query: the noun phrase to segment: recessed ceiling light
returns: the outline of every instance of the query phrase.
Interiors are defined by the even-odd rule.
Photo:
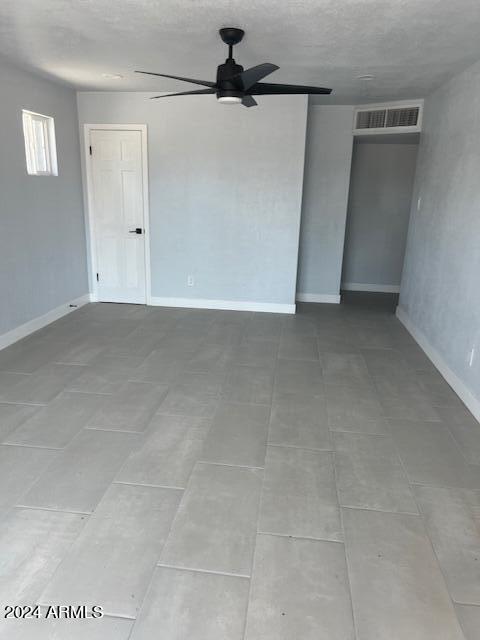
[[[103,73],[102,76],[103,78],[111,80],[118,80],[123,79],[123,76],[119,74],[109,73]]]
[[[374,78],[375,77],[371,74],[362,74],[364,75],[359,75],[358,74],[357,79],[364,80],[373,80]]]

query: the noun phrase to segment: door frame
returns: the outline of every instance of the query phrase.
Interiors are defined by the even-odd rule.
[[[98,287],[95,275],[97,271],[97,265],[95,227],[95,217],[93,193],[93,185],[92,164],[89,149],[91,143],[90,136],[91,131],[98,130],[122,130],[139,131],[141,135],[142,177],[142,183],[145,255],[145,305],[151,305],[151,268],[150,245],[150,233],[148,163],[148,140],[146,124],[84,124],[84,148],[86,187],[86,198],[87,238],[89,245],[88,266],[90,270],[91,296],[91,301],[98,301]]]

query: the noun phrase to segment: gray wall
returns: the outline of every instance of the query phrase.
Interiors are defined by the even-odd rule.
[[[74,91],[31,75],[0,59],[0,120],[2,128],[2,138],[0,148],[0,297],[0,335],[71,300],[88,292],[86,265],[84,223],[76,104]],[[53,116],[55,121],[59,173],[58,177],[27,176],[22,123],[22,108]]]
[[[305,168],[297,291],[301,294],[326,295],[335,296],[339,294],[341,276],[346,214],[347,208],[353,136],[352,138],[353,106],[326,106],[310,105],[308,115],[307,139]]]
[[[400,286],[408,227],[418,145],[414,143],[402,144],[400,140],[379,143],[368,140],[354,143],[346,232],[342,280],[343,284],[360,284]]]
[[[192,96],[155,101],[149,99],[153,93],[114,93],[82,92],[78,95],[79,123],[147,123],[148,129],[152,273],[152,296],[157,297],[191,298],[288,304],[294,304],[302,189],[307,100],[302,96],[269,97],[259,99],[260,106],[252,109],[217,104],[213,96]],[[191,273],[195,279],[195,287],[187,287],[187,277]]]
[[[480,115],[480,62],[438,89],[426,100],[423,131],[420,144],[410,226],[400,298],[400,307],[451,369],[480,402]],[[473,346],[477,349],[472,366],[468,365]],[[422,202],[418,211],[416,206],[420,197]]]

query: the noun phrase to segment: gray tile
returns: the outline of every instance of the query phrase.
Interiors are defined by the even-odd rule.
[[[478,631],[480,628],[480,607],[475,606],[461,605],[458,604],[454,606],[466,640],[478,640]]]
[[[373,382],[367,369],[363,356],[359,354],[351,353],[323,353],[321,359],[323,376],[326,383],[337,384],[343,386],[354,386],[372,388]]]
[[[57,452],[45,449],[40,449],[25,447],[4,445],[0,447],[0,507],[7,507],[16,504],[47,467],[57,457]]]
[[[72,380],[81,374],[83,367],[78,365],[48,364],[38,369],[30,375],[23,378],[18,382],[5,390],[0,395],[0,401],[37,404],[46,404],[68,386]]]
[[[149,640],[157,636],[160,628],[162,640],[243,640],[245,613],[248,599],[249,581],[245,578],[158,567],[155,573],[132,634],[131,640]]]
[[[198,349],[198,347],[189,350],[181,351],[170,346],[153,351],[135,371],[131,372],[129,378],[132,380],[157,384],[170,384],[180,373],[186,369],[187,364]]]
[[[317,332],[315,320],[299,314],[288,316],[286,316],[283,323],[283,336],[296,336],[315,337]]]
[[[480,424],[468,410],[463,406],[438,408],[437,411],[449,430],[466,459],[469,463],[476,464],[480,464]]]
[[[116,618],[105,616],[101,618],[73,619],[66,618],[60,619],[47,618],[15,619],[9,619],[7,624],[0,630],[0,638],[11,640],[128,640],[134,621],[123,618]]]
[[[20,605],[34,605],[38,598],[86,522],[87,516],[34,509],[11,509],[0,523],[0,555],[2,559],[0,575],[0,601],[5,604]]]
[[[211,420],[196,417],[163,415],[157,414],[152,420],[145,434],[137,449],[129,456],[116,479],[120,481],[141,484],[162,486],[185,487],[194,465],[200,457],[204,440],[211,426]]]
[[[172,566],[243,575],[250,575],[254,545],[261,484],[263,472],[253,469],[219,465],[197,463],[193,471],[161,558],[161,563]]]
[[[356,343],[362,348],[385,349],[392,348],[395,344],[390,332],[386,329],[380,326],[362,326],[357,325],[353,328],[354,332]]]
[[[280,392],[274,394],[273,398],[271,416],[268,437],[269,444],[281,445],[311,449],[331,450],[332,446],[327,418],[326,405],[323,395],[304,395]]]
[[[349,429],[362,432],[369,430],[369,423],[373,421],[378,421],[382,416],[382,410],[375,394],[370,390],[354,387],[347,387],[332,385],[325,385],[325,393],[327,404],[328,419],[330,428],[334,430],[336,429],[343,430]]]
[[[369,640],[373,638],[395,640],[415,639],[422,640],[464,640],[442,575],[419,516],[353,509],[345,509],[343,518],[346,538],[346,548],[355,621],[358,640]]]
[[[6,442],[13,444],[21,444],[33,446],[42,446],[52,448],[64,448],[85,425],[90,417],[99,405],[102,396],[87,394],[62,392],[50,403],[36,412],[33,416],[22,424],[6,438]]]
[[[246,366],[255,366],[271,368],[275,366],[278,347],[275,341],[260,339],[243,339],[239,345],[232,348],[230,355],[231,364]]]
[[[259,535],[257,541],[246,629],[245,640],[290,640],[294,639],[311,640],[355,640],[353,624],[343,544],[264,535]]]
[[[76,341],[72,346],[70,344],[54,355],[54,362],[64,364],[71,364],[86,365],[91,363],[91,361],[97,359],[105,350],[105,343],[100,339],[93,339],[89,337]]]
[[[21,501],[21,505],[79,512],[90,512],[94,510],[99,501],[138,439],[136,434],[106,431],[82,430],[62,452],[48,452],[44,450],[35,450],[44,453],[52,453],[56,456],[51,464]]]
[[[445,425],[440,422],[423,422],[404,420],[390,420],[388,423],[402,461],[410,481],[416,483],[435,486],[468,488],[480,491],[480,466],[468,465]]]
[[[360,508],[417,514],[419,513],[406,476],[392,440],[389,436],[382,436],[348,433],[335,433],[334,438],[336,452],[335,461],[337,476],[338,495],[341,505]]]
[[[126,431],[143,431],[166,395],[167,387],[163,385],[154,385],[146,383],[126,382],[114,395],[104,397],[100,406],[90,418],[88,422],[88,427]]]
[[[319,357],[316,337],[298,335],[285,335],[281,338],[278,354],[278,358],[311,361],[318,361]]]
[[[230,363],[232,348],[221,345],[202,345],[198,350],[186,363],[186,370],[192,372],[215,373],[223,372]]]
[[[243,322],[239,323],[234,322],[230,323],[226,322],[214,322],[210,329],[208,331],[205,337],[206,344],[229,345],[239,344],[242,340],[244,335],[244,326]]]
[[[145,594],[155,566],[167,536],[182,493],[178,490],[120,484],[113,484],[103,498],[40,598],[40,603],[45,605],[58,602],[82,603],[89,606],[101,604],[106,614],[135,618]]]
[[[174,415],[184,415],[202,417],[212,417],[215,412],[218,402],[221,388],[224,377],[223,373],[207,373],[183,372],[177,378],[171,387],[158,409],[158,413]]]
[[[407,375],[412,372],[401,352],[396,349],[363,349],[361,352],[365,360],[368,370],[373,377],[383,377],[387,375],[400,375],[401,371]]]
[[[240,402],[260,404],[270,404],[273,386],[273,374],[271,369],[262,367],[251,367],[234,365],[229,367],[225,381],[222,390],[221,395],[224,400],[235,402]]]
[[[134,377],[136,371],[144,359],[143,357],[118,357],[103,355],[84,368],[82,373],[66,388],[70,391],[104,394],[112,394],[119,391],[122,386],[130,377]]]
[[[415,493],[425,521],[427,530],[447,583],[448,588],[453,600],[459,602],[480,605],[480,493],[459,489],[448,489],[416,486]]]
[[[0,442],[4,441],[9,435],[12,432],[37,412],[41,408],[37,406],[9,404],[0,404]]]
[[[244,466],[259,467],[264,467],[269,414],[271,414],[268,406],[241,403],[229,403],[223,402],[219,406],[212,423],[212,427],[206,439],[200,460],[210,462]]]
[[[332,454],[328,452],[304,450],[295,448],[271,446],[267,450],[264,484],[263,488],[258,529],[261,532],[293,536],[339,541],[343,540],[335,483],[335,477]]]
[[[53,340],[39,339],[37,335],[32,335],[0,351],[0,371],[6,371],[24,373],[32,373],[42,367],[51,362],[59,351],[66,345],[58,340]]]
[[[406,420],[435,421],[439,421],[439,416],[437,412],[425,395],[419,395],[410,392],[398,393],[387,393],[379,390],[378,395],[384,416],[388,418],[397,418]]]
[[[267,339],[274,342],[278,342],[280,338],[284,321],[284,317],[278,315],[261,313],[262,314],[256,314],[251,317],[245,326],[244,337],[248,339],[255,339],[259,338],[263,339]]]
[[[322,381],[320,365],[318,362],[288,360],[280,359],[278,361],[275,379],[275,389],[280,392],[286,392],[317,395],[322,389]]]

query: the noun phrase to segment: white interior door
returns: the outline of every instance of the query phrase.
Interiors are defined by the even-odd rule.
[[[98,301],[134,303],[146,304],[145,226],[143,192],[142,139],[141,130],[90,130],[90,149],[94,245],[96,264]]]

